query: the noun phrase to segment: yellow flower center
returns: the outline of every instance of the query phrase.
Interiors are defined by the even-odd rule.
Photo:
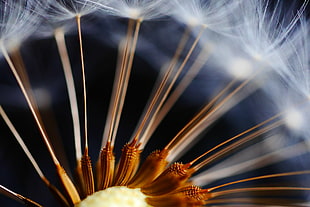
[[[114,186],[97,192],[89,196],[74,207],[151,207],[145,200],[146,196],[141,192],[139,188],[131,189],[127,187],[123,186]]]

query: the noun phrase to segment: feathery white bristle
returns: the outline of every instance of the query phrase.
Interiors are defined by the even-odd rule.
[[[0,4],[0,43],[9,51],[13,50],[19,46],[21,42],[31,35],[37,27],[38,23],[40,23],[40,19],[37,14],[31,11],[36,8],[31,4],[27,4],[27,1],[21,0],[17,2],[9,1],[1,1]]]
[[[299,26],[297,30],[292,34],[288,40],[287,46],[282,49],[286,51],[284,54],[287,60],[286,63],[287,68],[281,75],[285,82],[291,85],[290,86],[298,91],[306,97],[307,99],[310,95],[310,39],[310,35],[309,22],[302,18],[301,18],[299,22]]]
[[[171,4],[171,8],[168,13],[173,16],[177,21],[183,22],[188,25],[192,26],[203,25],[209,29],[218,32],[224,31],[226,29],[231,26],[229,24],[231,20],[229,18],[235,11],[235,9],[240,2],[239,0],[235,1],[224,0],[220,1],[214,0],[207,1],[199,0],[190,0],[192,1],[184,0],[173,0],[169,3]]]
[[[60,0],[58,1],[50,1],[49,3],[49,7],[47,15],[47,19],[48,19],[52,22],[56,22],[63,21],[75,18],[77,16],[83,16],[92,13],[98,9],[98,7],[89,0]]]
[[[107,0],[100,0],[98,1],[94,0],[90,0],[93,4],[97,5],[100,10],[105,14],[113,15],[114,16],[127,18],[139,20],[150,20],[156,18],[163,17],[164,13],[162,9],[165,5],[165,1],[161,0],[155,0],[157,1],[149,0],[121,0],[115,1]]]
[[[286,21],[282,19],[280,10],[279,6],[280,2],[278,0],[275,8],[271,8],[270,4],[267,2],[250,0],[248,1],[244,1],[237,10],[235,14],[236,18],[241,18],[241,24],[233,30],[234,35],[238,38],[239,43],[243,48],[243,50],[254,58],[260,57],[259,59],[269,63],[272,68],[279,70],[283,63],[283,58],[281,49],[287,43],[286,39],[291,32],[297,27],[297,22],[296,18],[290,21]]]

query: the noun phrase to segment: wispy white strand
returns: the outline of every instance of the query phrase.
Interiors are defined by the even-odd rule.
[[[88,0],[61,0],[57,1],[51,1],[49,5],[50,7],[46,12],[47,17],[50,21],[55,23],[72,19],[76,18],[78,16],[82,16],[95,12],[98,8],[92,1]]]
[[[309,39],[308,26],[302,18],[307,1],[302,6],[296,13],[296,15],[289,15],[293,12],[290,10],[281,16],[281,1],[276,1],[275,8],[271,8],[271,3],[268,1],[260,1],[250,0],[241,3],[235,13],[235,18],[240,20],[233,30],[231,35],[225,37],[213,38],[218,46],[216,49],[211,63],[224,69],[234,78],[245,78],[258,70],[261,74],[265,73],[264,78],[268,77],[272,82],[262,86],[271,97],[273,96],[277,97],[277,92],[270,90],[278,85],[283,85],[281,81],[298,90],[305,90],[309,82],[309,47],[307,41]],[[281,76],[283,80],[279,80]],[[303,78],[296,78],[299,76]]]
[[[295,30],[293,34],[288,41],[290,44],[282,50],[290,51],[290,53],[287,52],[287,66],[287,70],[285,74],[282,74],[285,81],[289,83],[291,86],[299,91],[306,97],[310,97],[310,42],[309,44],[310,38],[310,32],[309,23],[303,18],[299,21],[300,25],[297,30]]]
[[[217,32],[221,32],[230,28],[232,18],[230,18],[241,1],[239,0],[234,1],[224,0],[220,1],[216,0],[211,0],[207,1],[201,0],[170,0],[171,8],[169,14],[173,16],[176,20],[192,26],[203,25],[209,29]]]
[[[295,15],[292,20],[283,20],[281,14],[280,6],[281,2],[277,1],[275,8],[269,8],[271,7],[269,2],[263,1],[247,0],[249,1],[243,1],[236,13],[235,18],[242,19],[242,24],[234,29],[235,36],[238,37],[240,46],[243,47],[243,50],[257,60],[268,63],[269,65],[278,70],[283,69],[283,57],[280,50],[283,44],[287,43],[286,39],[289,35],[297,26],[299,15]],[[301,13],[304,9],[304,5],[300,11]]]
[[[104,12],[104,14],[107,14],[119,17],[134,19],[142,21],[143,20],[149,20],[162,17],[165,13],[163,9],[166,5],[167,7],[167,2],[163,0],[119,0],[115,1],[111,0],[106,1],[104,0],[90,0],[92,3],[99,6],[100,10]]]
[[[17,2],[1,0],[0,3],[0,43],[9,51],[19,46],[21,42],[31,35],[37,27],[40,22],[39,16],[31,11],[35,8],[31,5],[27,4],[27,2],[23,0],[17,1]]]
[[[81,17],[90,14],[94,13],[99,8],[89,0],[32,0],[36,6],[32,11],[38,15],[42,20],[39,30],[35,32],[36,37],[42,38],[43,37],[49,37],[54,35],[55,30],[60,28],[65,32],[69,31],[73,28],[76,28],[76,25],[72,23],[75,22],[77,17]]]

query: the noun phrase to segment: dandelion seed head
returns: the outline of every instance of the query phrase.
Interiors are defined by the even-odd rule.
[[[70,203],[63,206],[88,207],[102,207],[199,206],[255,204],[256,201],[266,205],[271,204],[280,205],[286,202],[271,185],[294,192],[303,188],[290,188],[287,182],[279,183],[266,181],[266,190],[261,191],[262,197],[254,197],[251,188],[255,191],[264,187],[265,182],[257,182],[245,181],[250,190],[240,187],[236,183],[243,182],[239,176],[250,175],[258,169],[302,154],[309,153],[309,149],[302,145],[287,147],[289,135],[286,130],[300,133],[304,136],[310,134],[307,124],[307,109],[297,107],[295,98],[301,101],[304,94],[300,95],[301,87],[290,90],[306,72],[301,72],[295,75],[296,65],[302,65],[303,71],[308,65],[305,53],[300,53],[299,45],[303,35],[299,34],[292,40],[287,40],[295,27],[295,19],[286,24],[275,11],[269,11],[269,2],[249,0],[172,0],[168,2],[163,0],[56,0],[45,1],[50,5],[44,10],[44,0],[33,0],[40,5],[41,9],[37,11],[52,27],[78,25],[78,34],[71,39],[63,32],[55,33],[55,44],[58,49],[57,57],[62,64],[64,70],[68,93],[62,90],[60,95],[66,96],[67,103],[61,102],[64,114],[68,115],[68,107],[70,107],[72,117],[59,116],[57,121],[69,131],[75,130],[65,142],[74,140],[77,164],[75,182],[71,182],[70,169],[66,166],[64,171],[57,159],[65,153],[54,154],[52,147],[60,145],[45,134],[50,132],[49,125],[43,126],[48,118],[38,115],[40,109],[54,108],[50,94],[44,89],[31,87],[23,76],[19,82],[18,74],[24,71],[14,72],[14,64],[20,63],[16,59],[9,61],[15,54],[9,54],[6,59],[25,97],[55,164],[57,172],[63,173],[60,179],[64,179],[64,197]],[[155,82],[150,98],[143,112],[138,96],[144,96],[139,90],[149,87],[148,70],[138,79],[143,79],[142,87],[136,87],[139,60],[136,56],[143,56],[144,62],[157,62],[150,67],[164,68],[155,74],[159,77]],[[103,92],[102,88],[91,95],[80,95],[81,86],[78,82],[81,71],[74,71],[82,65],[82,72],[84,77],[84,56],[88,75],[83,80],[84,92],[100,85],[108,89],[110,97],[110,110],[105,108],[109,98],[103,95],[104,103],[99,102],[97,98]],[[90,45],[99,35],[104,39],[117,39],[119,44],[117,58],[110,54],[106,60],[103,56],[102,44]],[[80,17],[89,14],[99,14],[101,19],[96,19],[94,26],[100,25],[93,39],[89,36],[83,36],[86,24],[79,24]],[[195,110],[199,108],[199,112],[190,117],[192,110],[178,112],[178,106],[183,104],[191,86],[196,91],[186,99],[195,99]],[[212,95],[203,94],[203,103],[196,108],[198,104],[196,75],[205,73],[201,87],[212,91]],[[100,133],[104,129],[102,147],[96,164],[91,163],[88,154],[97,153],[97,136],[92,136],[98,128]],[[163,21],[155,21],[150,24],[150,36],[141,21],[164,17],[169,15],[168,24],[169,30],[163,27]],[[110,26],[124,29],[124,23],[128,22],[125,36],[120,32],[106,32],[110,27],[101,26],[100,20],[107,21]],[[269,91],[265,94],[275,101],[283,114],[269,108],[263,90]],[[231,135],[230,130],[218,123],[227,118],[233,126],[242,125]],[[115,77],[114,83],[110,85],[110,76],[105,76],[111,65],[106,63],[113,60],[116,66],[110,71]],[[118,144],[126,142],[127,132],[135,129],[132,137],[120,153]],[[261,110],[268,114],[269,119],[257,123]],[[170,121],[182,123],[179,129],[170,129]],[[79,114],[84,116],[84,128],[75,122],[80,120]],[[77,60],[75,50],[80,43],[80,52]],[[146,158],[144,156],[150,149],[155,151]],[[132,109],[130,104],[132,94],[135,94]],[[87,128],[94,131],[90,133],[88,146]],[[159,27],[166,31],[163,35],[157,31]],[[164,44],[157,44],[157,39],[164,39]],[[160,132],[168,126],[169,132],[164,130],[162,137]],[[290,60],[301,54],[296,62]],[[245,114],[251,116],[250,120],[244,119]],[[298,96],[283,92],[297,92]],[[228,198],[221,201],[221,193]],[[83,132],[85,132],[85,140],[80,139]],[[272,76],[281,74],[284,79]],[[67,125],[67,118],[74,123]],[[275,69],[276,73],[269,73],[270,69]],[[237,118],[228,115],[235,112]],[[235,196],[234,190],[242,192]],[[142,112],[140,121],[136,117]],[[165,148],[160,145],[168,142]],[[272,80],[272,84],[263,84]],[[56,62],[51,55],[46,55]],[[87,100],[91,100],[90,104],[86,105]],[[81,148],[85,150],[82,157]],[[155,149],[152,143],[158,144]],[[108,115],[100,117],[104,112]],[[107,118],[104,126],[103,118]],[[211,127],[215,127],[215,135]],[[225,137],[217,136],[225,133]],[[170,140],[170,130],[173,134]],[[115,16],[110,19],[107,15]],[[30,97],[26,98],[29,90]],[[75,38],[77,44],[72,43]],[[152,44],[150,39],[156,41]],[[61,136],[66,134],[61,131]],[[158,27],[152,27],[157,23]],[[170,48],[174,54],[170,54]]]

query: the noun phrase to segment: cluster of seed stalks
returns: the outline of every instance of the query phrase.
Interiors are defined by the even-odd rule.
[[[294,195],[299,192],[309,192],[310,186],[303,186],[298,182],[288,182],[295,178],[309,178],[310,170],[293,171],[287,168],[280,172],[222,182],[218,184],[212,184],[208,169],[217,161],[235,154],[247,147],[252,150],[250,143],[257,142],[259,147],[263,146],[268,134],[276,129],[287,131],[295,129],[293,122],[300,124],[290,109],[281,110],[242,132],[217,144],[187,163],[174,162],[187,152],[194,143],[208,143],[208,138],[201,135],[227,112],[258,90],[265,90],[263,79],[276,75],[284,79],[291,74],[277,68],[286,64],[284,55],[279,58],[277,51],[287,50],[291,45],[292,52],[285,53],[288,60],[299,52],[297,39],[309,39],[308,33],[299,31],[308,29],[302,15],[308,2],[303,3],[297,14],[288,22],[279,20],[284,16],[277,16],[275,12],[269,11],[272,3],[256,1],[176,0],[169,1],[157,0],[58,0],[43,1],[38,0],[15,2],[1,0],[0,11],[0,53],[5,63],[2,70],[8,67],[25,99],[54,164],[62,189],[54,186],[44,174],[24,142],[21,136],[6,112],[5,107],[0,105],[1,116],[31,162],[37,173],[62,206],[82,206],[85,198],[118,186],[123,186],[129,189],[138,189],[144,196],[145,206],[163,207],[182,206],[244,206],[298,206],[307,205],[307,200],[298,195],[285,198],[280,195]],[[40,99],[35,96],[22,54],[23,42],[30,36],[35,36],[37,28],[48,33],[54,37],[62,66],[65,79],[73,124],[76,159],[76,167],[74,180],[64,168],[54,148],[58,147],[53,144],[40,111]],[[111,38],[117,40],[118,52],[113,87],[104,130],[100,153],[95,163],[90,157],[89,137],[88,109],[88,74],[98,69],[87,69],[87,56],[83,39],[83,18],[92,16],[99,19],[105,18],[118,25],[120,31],[126,21],[126,32],[117,34]],[[164,21],[175,23],[181,35],[176,35],[177,43],[175,48],[172,44],[166,47],[173,48],[173,54],[169,58],[151,57],[149,61],[164,62],[150,97],[131,137],[123,147],[119,160],[114,152],[126,98],[136,54],[140,55],[139,50],[139,40],[143,38],[143,25],[154,19],[160,24]],[[156,131],[171,109],[204,69],[212,67],[218,68],[228,64],[221,72],[227,74],[225,86],[218,90],[179,131],[165,146],[152,152],[144,159],[140,156]],[[295,156],[307,155],[308,151],[305,139],[286,146],[227,167],[213,171],[220,178],[236,175],[239,169],[242,172],[274,164]],[[242,52],[240,48],[234,52],[248,54],[240,60],[233,54],[228,55],[228,46],[235,44],[240,35],[263,38],[265,34],[262,30],[271,25],[264,21],[276,22],[277,32],[265,36],[269,41],[257,43],[267,50],[259,54],[250,49]],[[79,46],[79,62],[82,93],[83,101],[78,102],[75,77],[75,72],[65,37],[68,27],[72,29],[73,21],[77,32],[76,41]],[[42,206],[37,203],[0,185],[0,192],[28,206]],[[231,14],[240,12],[258,18],[255,26],[247,17],[242,21]],[[294,102],[293,106],[300,109],[308,105],[308,98],[304,96],[304,100]],[[292,87],[296,81],[291,77],[285,85]],[[247,32],[243,27],[253,27],[258,33]],[[244,38],[242,43],[250,47],[250,38]],[[274,8],[278,13],[280,2],[276,1]],[[220,52],[218,59],[217,53],[224,44],[229,45]],[[281,87],[280,81],[274,80],[273,85]],[[93,22],[85,19],[85,28]],[[113,205],[102,200],[102,206]],[[226,57],[234,57],[235,65]]]

